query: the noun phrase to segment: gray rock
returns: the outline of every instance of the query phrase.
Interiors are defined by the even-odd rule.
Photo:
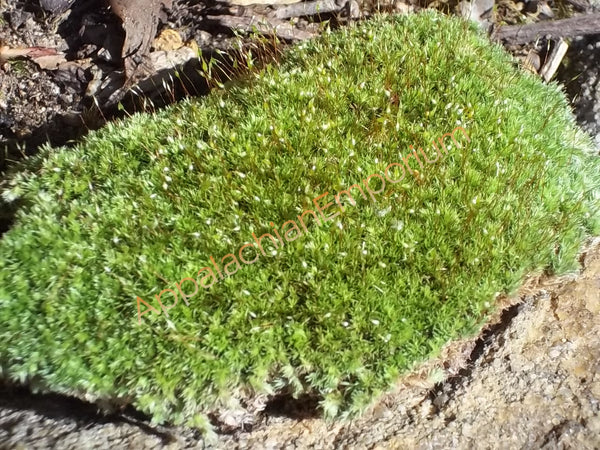
[[[66,11],[74,2],[76,0],[40,0],[40,6],[45,10],[53,14],[59,14]]]
[[[600,148],[600,34],[573,40],[565,59],[565,63],[559,70],[557,77],[565,86],[568,94],[572,101],[577,120],[581,127],[593,137],[598,148]]]

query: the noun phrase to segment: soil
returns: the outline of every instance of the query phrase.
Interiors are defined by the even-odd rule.
[[[511,304],[491,327],[477,338],[455,343],[447,348],[441,359],[423,366],[363,417],[352,422],[325,422],[319,417],[314,399],[274,398],[256,421],[232,427],[219,426],[212,440],[191,429],[151,425],[147,417],[131,408],[107,416],[97,406],[64,396],[33,394],[27,388],[0,386],[0,448],[329,448],[559,448],[600,449],[600,240],[596,240],[583,256],[580,274],[544,281],[526,291],[516,304]],[[45,70],[28,58],[7,62],[0,69],[0,150],[0,174],[12,163],[36,151],[41,143],[65,144],[119,114],[115,104],[109,105],[123,84],[123,64],[117,55],[124,37],[114,16],[101,0],[78,0],[65,14],[44,12],[35,1],[0,1],[0,45],[50,47],[68,55],[69,64]],[[160,59],[181,58],[192,74],[197,67],[187,60],[195,45],[204,52],[228,48],[233,42],[232,32],[205,18],[236,7],[224,6],[212,1],[174,0],[174,8],[158,25],[158,30],[178,30],[180,44],[150,51],[155,65],[160,66]],[[573,102],[578,122],[595,137],[600,149],[600,99],[599,82],[600,35],[575,40],[558,75]],[[143,85],[152,109],[185,95],[205,92],[208,88],[197,78],[170,90],[156,88],[173,73],[167,70],[163,73],[151,73]],[[131,98],[119,97],[127,109],[139,107]],[[300,31],[311,30],[307,20],[294,25]],[[0,210],[0,234],[8,225]],[[237,11],[239,18],[252,13],[253,8]],[[62,2],[45,0],[56,6]]]
[[[41,144],[63,145],[104,124],[107,120],[140,110],[151,111],[189,95],[201,95],[207,92],[207,83],[198,74],[200,66],[196,58],[200,52],[207,59],[232,48],[236,42],[236,35],[228,25],[254,24],[257,14],[269,15],[274,9],[267,5],[240,6],[214,0],[174,0],[168,13],[161,10],[154,22],[157,39],[151,43],[149,53],[140,56],[135,64],[121,57],[123,46],[135,45],[136,40],[126,37],[120,20],[104,0],[77,0],[63,13],[51,13],[41,8],[37,0],[0,0],[0,47],[17,48],[41,47],[55,51],[59,55],[42,58],[19,58],[3,62],[0,54],[0,174],[11,164],[36,151]],[[294,42],[296,32],[303,38],[313,35],[318,22],[333,18],[331,14],[322,14],[310,20],[301,17],[283,31],[283,42]],[[116,4],[126,4],[132,0],[111,0]],[[53,5],[66,2],[62,0],[45,0]],[[160,0],[135,0],[155,4]],[[133,92],[127,89],[139,81]],[[136,15],[130,10],[126,18]]]

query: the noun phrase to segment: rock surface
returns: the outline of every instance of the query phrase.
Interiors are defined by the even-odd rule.
[[[566,56],[567,64],[558,71],[558,78],[560,82],[564,83],[574,106],[578,121],[584,130],[595,138],[596,145],[600,148],[600,35],[574,39]]]

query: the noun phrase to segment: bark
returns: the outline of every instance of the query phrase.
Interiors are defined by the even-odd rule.
[[[208,15],[206,19],[217,23],[227,28],[240,30],[246,32],[256,31],[265,34],[274,34],[280,38],[290,41],[300,41],[309,39],[317,35],[303,30],[299,30],[289,23],[275,19],[269,19],[265,17],[245,17],[223,16],[212,16]]]
[[[578,15],[571,18],[552,21],[547,21],[524,25],[519,25],[503,26],[498,29],[492,34],[492,38],[499,41],[503,41],[507,44],[523,44],[532,42],[539,38],[548,36],[565,38],[600,33],[600,13]]]

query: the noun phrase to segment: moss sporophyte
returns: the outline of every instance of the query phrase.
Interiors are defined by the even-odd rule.
[[[188,307],[188,300],[199,292],[199,285],[204,289],[208,289],[219,281],[236,273],[241,267],[239,261],[248,265],[255,263],[261,256],[276,255],[279,248],[284,246],[285,241],[290,242],[294,241],[309,231],[305,219],[309,218],[314,223],[320,225],[333,220],[345,211],[344,203],[354,206],[358,203],[352,194],[357,195],[356,190],[363,199],[367,200],[366,189],[372,202],[377,202],[376,195],[390,196],[390,192],[386,192],[386,181],[393,184],[403,181],[407,172],[419,180],[422,174],[408,163],[413,158],[420,168],[425,169],[418,152],[427,163],[432,164],[444,158],[448,153],[444,139],[449,137],[459,149],[460,145],[454,135],[459,130],[469,142],[471,141],[465,129],[459,126],[449,132],[438,138],[439,148],[434,138],[432,144],[435,158],[426,154],[420,146],[416,151],[413,146],[408,147],[412,150],[406,157],[401,157],[401,161],[388,164],[382,175],[374,173],[362,180],[365,190],[357,183],[350,186],[334,195],[333,200],[326,203],[329,191],[312,199],[316,210],[307,209],[297,216],[298,223],[294,220],[289,220],[283,223],[278,231],[273,222],[268,223],[273,229],[273,234],[266,233],[258,237],[252,232],[253,242],[247,242],[239,248],[237,255],[230,253],[221,258],[222,270],[212,255],[209,259],[212,265],[201,268],[197,274],[199,280],[189,277],[181,279],[179,283],[175,283],[174,289],[167,288],[154,296],[161,308],[157,309],[137,295],[138,324],[141,324],[141,317],[147,313],[154,312],[160,315],[162,310],[167,318],[168,311],[177,305],[180,296]],[[173,302],[167,306],[162,300],[162,295],[173,295]],[[194,286],[193,293],[185,293],[184,286],[185,282]],[[325,211],[334,206],[334,202],[340,210],[336,212]],[[371,182],[376,177],[378,189],[374,189]],[[265,250],[263,244],[271,243],[272,249]],[[141,302],[148,308],[141,312]],[[402,174],[397,178],[400,169]]]

